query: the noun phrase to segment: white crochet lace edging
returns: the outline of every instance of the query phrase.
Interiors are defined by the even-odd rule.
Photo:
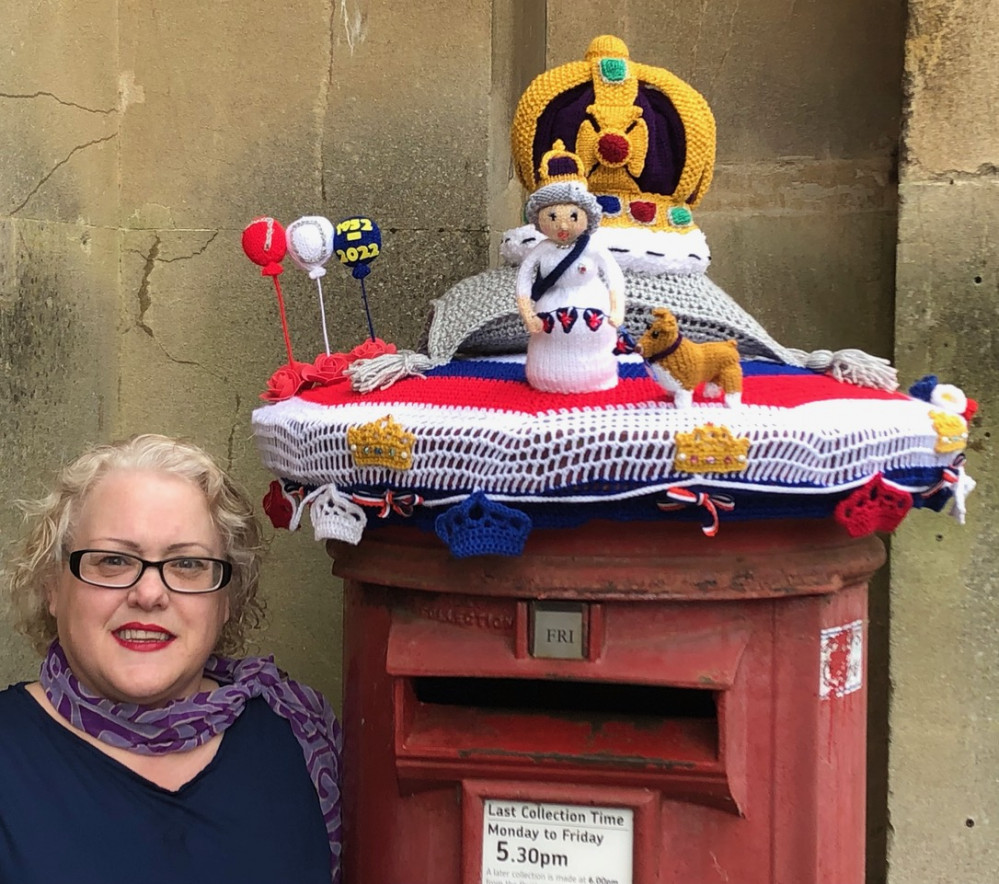
[[[252,413],[255,439],[265,466],[277,475],[306,485],[361,486],[435,489],[443,497],[475,486],[503,499],[563,499],[575,488],[609,487],[611,493],[594,495],[594,499],[613,500],[621,487],[656,487],[662,484],[730,482],[740,488],[793,493],[826,493],[851,486],[883,471],[944,467],[953,457],[934,452],[938,439],[926,403],[915,400],[868,400],[846,399],[811,403],[793,408],[747,405],[732,409],[706,404],[679,410],[662,401],[599,409],[568,409],[536,415],[481,408],[427,406],[413,403],[354,403],[344,406],[322,406],[296,399],[259,408]],[[726,426],[734,437],[750,439],[747,466],[734,479],[731,474],[693,474],[675,469],[676,436],[708,423]],[[389,413],[415,437],[410,468],[404,471],[355,464],[346,443],[347,428],[379,420]]]

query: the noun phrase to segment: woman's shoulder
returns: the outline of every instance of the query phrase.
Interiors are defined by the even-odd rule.
[[[0,733],[5,734],[26,728],[28,722],[32,720],[32,716],[25,716],[26,712],[30,713],[34,711],[31,707],[37,707],[37,703],[31,698],[27,690],[27,682],[17,682],[0,691]]]
[[[7,782],[10,777],[19,777],[31,759],[37,758],[46,753],[59,739],[59,734],[54,733],[60,729],[29,693],[26,682],[20,682],[0,691],[0,781]]]
[[[6,704],[19,702],[18,697],[23,698],[27,696],[26,687],[28,683],[23,681],[10,684],[5,688],[0,691],[0,703]]]

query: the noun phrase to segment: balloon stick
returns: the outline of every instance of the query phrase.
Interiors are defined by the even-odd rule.
[[[272,277],[276,293],[282,326],[284,340],[288,356],[288,365],[294,365],[294,360],[286,315],[285,307],[281,287],[276,273]]]
[[[323,337],[326,356],[330,355],[330,348],[323,294],[321,282],[321,278],[317,276],[316,281],[318,292],[318,296],[321,316]]]
[[[360,280],[362,300],[366,316],[369,333],[371,340],[374,341],[376,337],[369,308],[363,276],[361,276]]]

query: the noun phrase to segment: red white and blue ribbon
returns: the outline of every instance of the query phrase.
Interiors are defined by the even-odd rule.
[[[966,459],[965,455],[959,454],[950,465],[943,467],[941,478],[932,486],[922,493],[922,498],[930,498],[944,488],[951,487],[957,484],[961,477]]]
[[[385,491],[383,495],[356,493],[352,493],[351,500],[360,506],[378,508],[377,517],[386,518],[393,512],[404,517],[411,516],[415,507],[423,503],[424,499],[421,495],[409,492],[401,493],[390,489]]]
[[[731,496],[723,494],[711,494],[703,492],[696,492],[683,487],[673,487],[666,490],[666,495],[670,500],[656,504],[661,511],[671,511],[683,509],[689,506],[698,506],[706,509],[711,518],[711,523],[702,527],[702,531],[706,536],[713,537],[717,534],[720,525],[719,518],[719,511],[729,512],[735,509],[735,502]]]
[[[968,497],[978,484],[965,470],[966,458],[965,454],[959,454],[950,465],[944,467],[939,481],[922,493],[923,498],[929,498],[944,488],[951,488],[953,502],[948,514],[956,519],[959,524],[965,524],[967,511],[966,502]]]

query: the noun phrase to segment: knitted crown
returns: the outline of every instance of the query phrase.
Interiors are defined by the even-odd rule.
[[[460,558],[476,555],[499,555],[516,556],[520,555],[532,525],[530,517],[520,511],[491,500],[482,491],[475,491],[462,502],[438,516],[435,521],[435,532],[448,545],[453,556]]]
[[[530,223],[536,225],[541,209],[560,204],[573,204],[583,209],[587,214],[588,221],[586,232],[591,235],[600,224],[603,209],[596,197],[588,191],[583,164],[577,155],[566,150],[562,140],[556,140],[552,149],[544,154],[538,170],[540,186],[530,196],[525,206],[525,216]]]
[[[704,96],[667,70],[632,62],[625,42],[613,36],[599,36],[590,43],[584,61],[571,62],[546,71],[532,82],[518,103],[511,130],[512,150],[518,178],[529,192],[538,188],[543,161],[559,140],[581,160],[589,188],[603,208],[603,226],[667,229],[688,228],[693,224],[688,207],[697,207],[712,181],[715,152],[715,121]]]

